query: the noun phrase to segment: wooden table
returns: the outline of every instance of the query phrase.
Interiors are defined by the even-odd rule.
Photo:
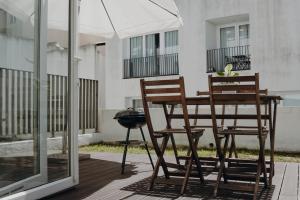
[[[272,178],[274,175],[274,157],[275,137],[277,109],[277,106],[281,100],[283,100],[282,96],[273,95],[261,95],[261,105],[268,105],[268,113],[261,115],[262,119],[266,119],[269,121],[270,141],[270,167],[269,184],[272,185]],[[257,119],[257,116],[253,114],[225,114],[223,115],[216,115],[217,118],[220,119]],[[210,99],[207,95],[207,97],[187,97],[186,100],[187,105],[210,105]],[[167,118],[170,120],[173,119],[182,119],[184,115],[180,114],[175,114],[173,113],[175,105],[177,104],[175,100],[171,102],[153,102],[156,104],[161,104],[165,107],[167,105],[171,105],[171,110],[169,113],[165,113]],[[197,113],[199,114],[189,114],[190,119],[211,119],[211,114]],[[236,105],[246,105],[249,104],[245,101],[242,102],[237,100]]]

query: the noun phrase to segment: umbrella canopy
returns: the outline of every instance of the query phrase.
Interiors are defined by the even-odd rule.
[[[173,0],[80,0],[79,21],[79,33],[91,38],[91,40],[107,38],[111,38],[116,33],[121,38],[150,33],[157,32],[161,30],[178,28],[182,23],[177,7]],[[49,11],[48,20],[48,28],[52,30],[66,31],[68,24],[68,17],[66,13],[68,9],[68,1],[64,0],[48,0],[48,7]],[[31,20],[34,15],[33,4],[35,0],[0,0],[0,7],[18,18],[24,20]],[[52,32],[51,34],[56,34]]]

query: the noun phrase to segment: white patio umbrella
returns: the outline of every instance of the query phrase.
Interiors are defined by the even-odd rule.
[[[103,41],[103,38],[111,38],[116,33],[121,38],[125,38],[131,36],[140,35],[155,32],[162,30],[178,28],[182,23],[177,7],[173,0],[80,0],[79,21],[79,33],[94,41],[96,37]],[[48,26],[50,30],[50,34],[57,34],[54,30],[65,31],[68,26],[68,17],[66,13],[68,9],[68,1],[64,0],[49,0],[48,3],[49,12],[48,19]],[[0,7],[18,18],[25,20],[30,20],[34,15],[33,7],[34,0],[0,0]]]

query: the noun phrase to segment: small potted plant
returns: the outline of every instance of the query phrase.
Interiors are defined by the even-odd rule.
[[[232,71],[233,67],[233,65],[231,64],[227,64],[225,68],[224,67],[224,72],[217,72],[217,75],[220,76],[226,77],[239,76],[239,73]]]

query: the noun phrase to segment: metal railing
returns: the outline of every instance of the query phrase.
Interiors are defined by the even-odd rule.
[[[26,135],[31,136],[33,129],[34,114],[33,97],[33,73],[29,71],[16,70],[12,69],[0,68],[0,136],[2,140],[5,139],[12,140],[26,137]],[[56,133],[65,131],[67,128],[67,106],[68,82],[66,76],[47,74],[47,131],[50,137],[55,137]],[[79,118],[80,128],[84,133],[86,129],[93,129],[98,130],[98,80],[80,79],[80,93],[79,110],[80,114]]]
[[[233,66],[233,70],[235,71],[246,70],[250,70],[251,64],[249,49],[249,45],[245,45],[247,46],[240,46],[224,48],[215,49],[207,50],[207,71],[208,73],[215,72],[224,71],[225,66],[228,64],[232,64]]]
[[[139,58],[124,59],[123,66],[123,77],[124,79],[135,78],[147,77],[160,76],[177,75],[179,74],[178,53],[173,53],[175,54],[168,54],[156,56],[141,57]]]

